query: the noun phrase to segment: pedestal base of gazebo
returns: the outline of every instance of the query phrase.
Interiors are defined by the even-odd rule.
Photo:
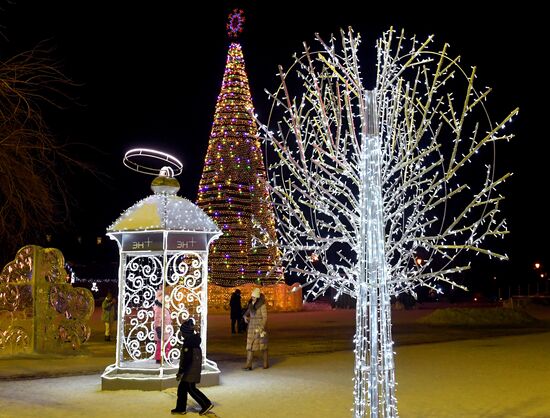
[[[134,390],[159,391],[170,388],[177,387],[178,383],[176,379],[178,368],[164,367],[160,367],[153,361],[147,360],[123,363],[118,367],[114,364],[107,367],[101,377],[102,381],[101,390]],[[207,359],[202,367],[201,378],[201,382],[197,386],[202,387],[215,386],[220,384],[220,371],[214,362]]]

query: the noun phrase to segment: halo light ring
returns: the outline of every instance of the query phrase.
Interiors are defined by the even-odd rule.
[[[162,168],[155,168],[151,166],[140,164],[135,161],[135,157],[142,157],[165,161],[170,165],[174,172],[174,176],[181,174],[183,169],[183,164],[176,158],[169,154],[156,150],[144,148],[136,148],[130,150],[125,153],[123,160],[124,165],[134,171],[150,175],[158,176]]]

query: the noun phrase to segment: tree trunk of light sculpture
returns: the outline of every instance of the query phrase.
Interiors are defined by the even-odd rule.
[[[388,30],[377,43],[377,72],[375,90],[366,90],[359,70],[358,47],[360,40],[350,29],[337,46],[333,37],[328,44],[318,37],[322,50],[313,53],[307,46],[288,71],[280,69],[281,87],[271,95],[274,105],[272,113],[282,109],[275,134],[265,125],[261,126],[267,145],[271,145],[269,172],[282,258],[287,272],[301,277],[308,297],[315,298],[330,288],[337,289],[336,298],[345,293],[357,299],[355,347],[354,418],[393,418],[398,416],[395,385],[390,298],[404,292],[414,293],[414,288],[420,285],[439,291],[437,283],[463,287],[448,277],[469,268],[457,254],[473,251],[506,260],[506,255],[493,252],[485,246],[486,238],[507,234],[505,222],[500,216],[499,203],[503,198],[496,189],[510,174],[495,177],[494,163],[482,161],[482,170],[465,179],[458,176],[466,166],[475,166],[487,145],[513,137],[501,131],[517,109],[495,125],[489,118],[484,104],[490,89],[479,92],[474,88],[475,67],[468,74],[459,64],[459,57],[449,57],[446,44],[440,52],[428,49],[433,37],[422,42]],[[306,87],[300,97],[291,96],[290,87],[298,83]],[[448,93],[449,88],[461,87],[464,81],[466,89]],[[423,263],[416,263],[417,255],[422,255]]]
[[[355,398],[354,413],[356,417],[364,417],[367,410],[367,404],[371,404],[371,417],[379,417],[378,407],[383,408],[382,416],[394,417],[396,409],[394,392],[395,380],[394,375],[393,344],[391,336],[391,313],[390,296],[388,292],[384,252],[384,226],[381,174],[381,147],[377,123],[375,92],[366,90],[365,103],[365,121],[362,134],[364,139],[360,152],[360,221],[359,248],[355,251],[359,256],[359,292],[357,296],[356,315],[355,359],[356,363],[354,385]],[[368,387],[368,399],[366,397]]]

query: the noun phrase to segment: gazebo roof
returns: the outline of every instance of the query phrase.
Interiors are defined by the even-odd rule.
[[[107,230],[108,233],[128,231],[165,230],[172,231],[192,231],[217,233],[221,232],[217,226],[205,212],[187,199],[181,197],[174,194],[162,193],[157,193],[139,201],[124,212]]]

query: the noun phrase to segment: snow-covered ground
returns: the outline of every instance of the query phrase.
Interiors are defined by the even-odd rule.
[[[532,334],[425,344],[412,343],[456,338],[457,331],[466,339],[490,334],[489,330],[470,333],[467,329],[415,328],[415,320],[426,315],[429,311],[393,312],[397,340],[402,342],[396,348],[397,395],[400,417],[409,418],[550,418],[550,332]],[[222,372],[221,385],[202,389],[215,404],[211,417],[230,418],[328,418],[351,417],[353,364],[351,345],[355,318],[352,310],[329,310],[273,314],[269,316],[271,368],[241,371],[244,354],[244,335],[230,335],[228,315],[209,316],[208,335],[209,358],[217,361]],[[168,417],[175,404],[176,392],[173,388],[160,392],[132,391],[101,391],[100,371],[114,360],[114,342],[104,343],[98,315],[94,315],[94,335],[82,354],[74,356],[20,356],[0,359],[0,417]],[[541,308],[536,314],[541,319],[550,319],[550,308]],[[13,379],[18,376],[62,376],[53,378]],[[191,416],[198,416],[198,407],[190,400]]]
[[[403,346],[397,348],[397,371],[399,411],[402,418],[550,418],[550,332],[530,335]],[[274,363],[269,370],[257,369],[250,372],[242,371],[240,363],[229,361],[219,363],[222,374],[222,385],[203,389],[215,404],[211,417],[236,418],[329,418],[351,416],[353,361],[352,352],[339,352],[309,355],[288,356]],[[175,388],[159,392],[129,391],[100,391],[100,375],[89,375],[29,380],[0,381],[0,417],[168,417],[175,404]],[[198,407],[190,401],[190,407],[196,411],[188,415],[197,416]]]

